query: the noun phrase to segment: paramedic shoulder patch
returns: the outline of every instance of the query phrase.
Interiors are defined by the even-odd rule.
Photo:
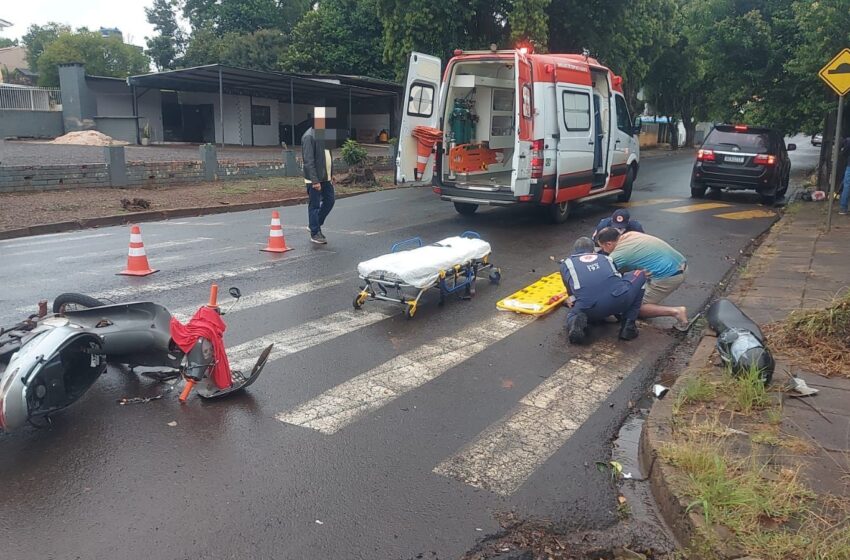
[[[598,255],[594,254],[586,254],[581,256],[580,255],[579,260],[584,263],[590,263],[594,262],[598,260]]]

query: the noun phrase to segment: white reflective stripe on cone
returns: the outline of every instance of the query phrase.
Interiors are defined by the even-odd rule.
[[[283,231],[281,230],[271,230],[269,234],[269,237],[283,237]]]
[[[145,252],[144,248],[131,248],[133,247],[129,248],[128,256],[132,257],[145,256]]]
[[[130,238],[130,242],[133,243],[142,243],[142,238],[141,234],[131,234]]]
[[[280,219],[276,218],[273,218],[271,221],[271,225],[274,226],[281,226],[281,222]]]

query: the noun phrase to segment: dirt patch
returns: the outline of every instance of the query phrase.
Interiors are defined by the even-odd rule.
[[[97,131],[90,130],[88,131],[77,131],[68,133],[49,142],[50,144],[71,145],[98,146],[119,146],[128,145],[128,142],[116,140],[109,136]]]
[[[80,188],[65,190],[0,194],[0,231],[4,231],[53,223],[75,221],[125,214],[129,217],[138,211],[154,211],[204,207],[224,207],[237,204],[271,202],[286,199],[301,199],[307,196],[302,178],[268,178],[174,186],[137,188]],[[351,194],[393,187],[392,178],[387,176],[379,176],[376,183],[369,186],[336,186],[337,194]]]

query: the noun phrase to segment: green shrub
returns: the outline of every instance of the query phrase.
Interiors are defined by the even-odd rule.
[[[362,165],[367,160],[367,150],[355,141],[350,139],[342,145],[341,153],[343,160],[350,166],[355,166]]]

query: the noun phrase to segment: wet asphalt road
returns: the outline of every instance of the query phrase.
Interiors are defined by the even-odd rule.
[[[142,279],[114,276],[125,262],[129,228],[108,228],[0,242],[0,320],[5,324],[30,311],[37,300],[72,290],[124,301],[150,299],[184,312],[206,300],[209,282],[239,286],[245,296],[243,306],[227,316],[229,347],[272,335],[289,350],[270,363],[250,392],[225,401],[177,403],[176,392],[151,403],[119,407],[117,398],[160,394],[164,387],[112,368],[81,401],[55,417],[53,428],[0,434],[0,557],[18,560],[75,558],[177,559],[182,558],[372,559],[455,558],[498,529],[498,516],[507,512],[562,520],[568,526],[602,528],[616,522],[616,488],[593,465],[609,456],[609,442],[628,411],[628,403],[639,399],[655,374],[652,364],[676,342],[663,319],[643,328],[636,343],[617,343],[615,326],[595,330],[595,345],[579,349],[565,344],[562,310],[536,321],[512,323],[514,316],[496,312],[495,301],[557,269],[548,256],[564,257],[576,236],[588,233],[613,208],[604,204],[583,205],[564,226],[547,225],[529,209],[485,209],[472,218],[463,218],[425,189],[400,189],[340,200],[326,225],[327,247],[308,243],[303,206],[282,209],[287,243],[295,249],[281,256],[258,252],[267,239],[269,210],[141,224],[150,264],[163,271]],[[773,223],[774,215],[734,220],[717,215],[763,209],[750,194],[726,195],[715,206],[688,210],[688,179],[693,156],[690,152],[644,160],[633,197],[632,216],[689,257],[689,279],[667,302],[699,308],[745,246]],[[355,315],[350,303],[357,290],[356,263],[389,251],[391,243],[418,235],[429,242],[470,229],[477,231],[493,246],[493,261],[502,269],[502,286],[480,284],[474,301],[450,300],[441,308],[430,293],[412,321],[390,305],[370,301],[360,313],[389,313],[385,316]],[[281,422],[275,415],[298,410],[321,394],[339,422],[323,431],[297,421]],[[399,367],[398,384],[364,388],[354,382],[400,355],[414,366]],[[566,368],[599,382],[590,388],[551,387]],[[792,157],[798,170],[815,165],[816,151],[803,141]],[[467,336],[467,360],[441,348],[453,338]],[[529,410],[545,411],[538,421]]]

